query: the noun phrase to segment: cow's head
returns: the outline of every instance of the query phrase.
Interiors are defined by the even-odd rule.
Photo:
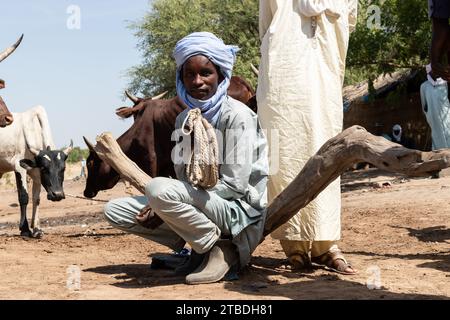
[[[4,127],[11,124],[13,122],[13,118],[12,114],[8,110],[6,105],[0,97],[0,127]],[[9,55],[11,55],[20,44],[23,38],[23,34],[16,43],[10,47],[6,49],[0,53],[0,62],[1,62],[6,59]],[[0,79],[0,89],[2,89],[6,86],[4,80]]]
[[[72,140],[69,147],[63,150],[51,150],[50,146],[43,150],[37,150],[29,149],[34,156],[34,160],[26,159],[20,160],[20,165],[27,170],[39,169],[40,173],[41,183],[47,192],[47,199],[53,201],[59,201],[65,198],[65,195],[63,189],[64,174],[65,168],[65,162],[73,146]]]
[[[113,188],[117,183],[121,179],[117,172],[106,163],[100,159],[96,152],[95,152],[93,144],[84,137],[83,138],[90,151],[89,155],[86,161],[86,165],[88,173],[87,175],[86,186],[84,192],[84,196],[87,198],[93,198],[97,195],[100,190],[107,190]]]

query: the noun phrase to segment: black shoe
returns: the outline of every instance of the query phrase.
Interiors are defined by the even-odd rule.
[[[185,276],[191,273],[198,268],[203,261],[206,255],[207,254],[199,254],[192,250],[191,253],[186,262],[179,266],[175,269],[175,273],[176,275]]]

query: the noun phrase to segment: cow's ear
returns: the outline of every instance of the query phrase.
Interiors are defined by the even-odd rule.
[[[94,146],[84,135],[83,138],[90,151],[95,153]]]
[[[27,170],[27,171],[33,169],[37,167],[37,165],[35,161],[33,160],[27,159],[23,159],[19,161],[21,167]]]

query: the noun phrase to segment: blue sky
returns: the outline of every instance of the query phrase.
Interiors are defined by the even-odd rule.
[[[131,120],[119,120],[114,113],[115,108],[131,104],[123,99],[123,91],[129,82],[126,73],[129,68],[141,62],[141,55],[137,48],[138,39],[134,35],[134,31],[127,28],[130,23],[140,20],[150,9],[150,0],[90,0],[16,0],[14,1],[2,1],[0,15],[0,51],[12,44],[23,32],[25,36],[21,45],[14,54],[0,64],[0,78],[6,80],[6,87],[0,93],[12,112],[22,112],[36,105],[42,105],[47,110],[56,147],[64,147],[73,138],[75,146],[85,147],[82,138],[83,134],[94,141],[97,134],[110,130],[116,138],[132,124]],[[69,29],[66,23],[74,21],[74,11],[67,12],[72,4],[80,9],[80,29]]]

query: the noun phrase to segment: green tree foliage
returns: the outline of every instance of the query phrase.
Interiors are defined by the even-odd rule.
[[[87,149],[82,149],[79,147],[74,147],[68,156],[67,162],[71,163],[75,163],[81,161],[83,157],[86,160],[89,154],[89,150]]]
[[[152,96],[167,90],[173,95],[175,94],[175,63],[171,53],[177,41],[190,33],[200,31],[209,31],[221,38],[227,44],[237,45],[240,49],[233,73],[244,77],[256,86],[256,77],[251,73],[250,64],[259,65],[258,5],[258,0],[154,0],[150,11],[145,14],[144,18],[130,26],[136,31],[136,35],[139,39],[139,46],[144,58],[142,64],[132,68],[129,73],[131,79],[130,90],[145,96]]]
[[[363,1],[359,1],[358,23],[357,28],[351,36],[348,53],[347,62],[348,71],[346,77],[346,83],[352,83],[367,79],[373,79],[379,75],[402,69],[419,69],[428,63],[431,40],[431,23],[428,17],[428,10],[426,1],[420,0],[381,0]],[[376,20],[379,12],[380,22],[377,27]]]
[[[255,86],[257,81],[250,69],[250,64],[259,65],[258,4],[259,0],[154,0],[149,11],[142,20],[130,25],[139,40],[139,47],[143,55],[143,62],[129,71],[131,91],[146,96],[151,96],[168,90],[175,95],[175,63],[171,53],[177,41],[192,32],[199,31],[210,31],[223,39],[225,43],[237,45],[241,48],[233,74],[245,77]],[[347,60],[346,85],[369,79],[374,79],[379,75],[406,68],[419,69],[428,63],[429,49],[431,38],[431,24],[428,18],[426,0],[359,0],[358,24],[355,32],[351,36]],[[367,27],[376,24],[377,7],[380,14],[380,28]]]

